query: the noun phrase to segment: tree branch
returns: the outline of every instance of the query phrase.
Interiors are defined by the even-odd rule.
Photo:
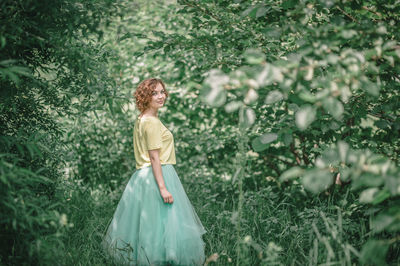
[[[338,6],[335,7],[340,11],[346,16],[352,20],[352,21],[357,23],[360,24],[355,18],[346,12]]]
[[[370,8],[366,6],[361,7],[365,10],[369,11],[369,12],[373,13],[379,17],[382,17],[381,13],[378,12],[373,10]]]
[[[297,152],[295,149],[294,144],[294,143],[293,141],[290,145],[290,150],[295,156],[296,161],[298,165],[301,165],[301,161]]]

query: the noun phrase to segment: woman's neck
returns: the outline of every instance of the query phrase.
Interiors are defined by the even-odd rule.
[[[159,110],[148,109],[146,110],[138,116],[141,117],[145,117],[149,116],[158,117],[158,113],[157,111]]]

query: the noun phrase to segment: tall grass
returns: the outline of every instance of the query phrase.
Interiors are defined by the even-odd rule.
[[[359,250],[368,238],[368,227],[369,217],[363,216],[359,205],[353,204],[357,197],[346,187],[334,187],[325,193],[315,196],[306,193],[299,185],[279,187],[274,182],[255,191],[244,188],[241,221],[241,237],[238,241],[235,229],[238,221],[237,212],[239,191],[230,181],[224,181],[210,169],[206,167],[189,168],[185,163],[176,168],[187,193],[207,232],[203,237],[206,244],[206,255],[209,259],[207,265],[234,265],[237,261],[237,248],[240,248],[240,265],[353,265],[359,263]],[[127,180],[117,190],[112,192],[103,187],[92,189],[83,189],[72,183],[63,185],[68,213],[68,221],[74,224],[65,242],[65,265],[112,265],[111,261],[107,259],[100,246],[101,239],[117,205]],[[249,173],[244,180],[251,178]]]
[[[243,237],[239,243],[241,251],[241,265],[315,265],[319,264],[334,265],[350,265],[358,262],[358,251],[366,238],[368,217],[363,217],[349,198],[353,196],[348,188],[335,188],[327,194],[316,196],[306,194],[299,188],[280,188],[272,184],[256,191],[245,190],[241,225]],[[221,186],[216,182],[224,182],[215,177],[204,178],[196,177],[183,181],[189,196],[208,232],[204,237],[207,244],[206,255],[219,254],[216,265],[231,265],[236,262],[237,258],[235,251],[237,241],[235,233],[235,219],[238,197],[238,192],[232,187],[224,191],[220,190]]]
[[[122,193],[123,186],[112,192],[100,186],[96,188],[84,188],[75,183],[65,182],[60,187],[60,193],[64,194],[65,205],[68,220],[73,226],[64,240],[65,248],[62,265],[112,265],[112,261],[108,259],[101,247],[101,241],[107,226],[114,212],[120,196]]]

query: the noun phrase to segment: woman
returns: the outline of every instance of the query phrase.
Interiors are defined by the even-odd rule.
[[[202,265],[204,261],[204,243],[201,237],[205,231],[183,188],[179,178],[173,166],[176,162],[173,136],[158,118],[158,109],[163,106],[168,95],[163,82],[159,79],[152,78],[143,81],[138,87],[135,93],[136,104],[141,113],[135,121],[133,137],[136,168],[125,189],[106,233],[103,244],[109,253],[120,263],[136,265]]]

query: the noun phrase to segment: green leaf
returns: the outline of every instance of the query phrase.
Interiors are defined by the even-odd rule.
[[[374,205],[375,205],[379,204],[387,199],[391,196],[390,192],[386,190],[382,190],[378,192],[375,196],[372,202],[370,202]]]
[[[266,97],[265,102],[265,104],[272,104],[282,100],[283,98],[283,94],[278,90],[271,90]]]
[[[11,71],[7,68],[2,68],[4,69],[0,69],[0,77],[3,76],[4,78],[8,78],[14,82],[15,84],[19,84],[20,82],[20,80],[18,76],[16,75]]]
[[[371,265],[386,265],[386,256],[389,246],[386,242],[378,240],[370,239],[363,246],[361,252],[361,261],[366,264]]]
[[[272,133],[266,133],[262,135],[258,138],[260,138],[260,142],[263,144],[267,144],[276,140],[278,136],[276,135],[278,134]]]
[[[288,146],[293,142],[293,139],[292,132],[286,132],[282,134],[282,139],[285,145]]]
[[[216,107],[220,107],[225,103],[226,99],[226,91],[222,87],[229,82],[229,77],[222,72],[221,70],[217,69],[211,69],[208,76],[205,80],[200,96],[203,101],[211,106]]]
[[[2,36],[0,36],[0,49],[4,48],[6,44],[6,39]]]
[[[381,214],[371,220],[371,227],[374,231],[378,233],[383,231],[391,225],[395,220],[395,216],[384,213],[382,214]]]
[[[337,150],[333,148],[329,148],[325,150],[324,150],[322,154],[321,155],[317,157],[317,159],[323,161],[325,165],[325,166],[329,166],[331,164],[337,164],[335,163],[339,162],[339,158]]]
[[[317,100],[315,96],[316,95],[314,95],[308,91],[307,90],[303,90],[299,93],[298,97],[307,102],[313,103]]]
[[[241,17],[243,17],[248,16],[253,10],[254,12],[254,10],[256,6],[249,6],[246,10],[241,13]]]
[[[232,101],[225,105],[225,111],[229,113],[231,113],[237,110],[242,106],[243,106],[243,103],[240,101]]]
[[[113,116],[115,115],[113,107],[113,100],[110,96],[108,99],[107,97],[107,103],[110,111]]]
[[[323,90],[318,90],[320,91],[316,92],[315,96],[316,100],[322,100],[329,96],[331,93],[329,89],[321,89]]]
[[[395,196],[400,195],[400,177],[396,176],[388,175],[385,179],[385,187],[390,191],[391,195]]]
[[[379,189],[377,188],[370,188],[361,192],[359,199],[360,202],[363,203],[371,203],[373,200],[376,193],[378,193]]]
[[[335,1],[333,0],[321,0],[320,2],[324,7],[328,8],[332,7],[335,3]]]
[[[13,64],[17,63],[17,60],[13,59],[8,59],[0,61],[0,65],[5,66],[3,67],[11,66]]]
[[[296,166],[289,169],[282,173],[280,177],[279,178],[280,181],[282,182],[295,178],[299,177],[304,173],[304,169],[301,168],[297,166]]]
[[[323,107],[327,113],[328,113],[334,117],[335,119],[339,121],[342,120],[342,115],[344,111],[344,108],[341,102],[335,98],[331,97],[329,97],[323,100]]]
[[[363,89],[368,93],[371,95],[376,97],[379,96],[380,89],[376,83],[364,81],[362,84]]]
[[[264,151],[267,147],[268,149],[269,145],[262,144],[259,138],[260,137],[257,137],[253,139],[251,145],[252,143],[252,147],[255,152],[259,152]]]
[[[339,170],[340,176],[340,178],[341,180],[346,182],[350,180],[351,172],[352,174],[352,169],[350,168],[342,168]]]
[[[0,181],[2,181],[2,183],[8,187],[10,186],[10,184],[8,180],[5,175],[0,175]]]
[[[295,118],[296,124],[299,129],[303,131],[304,130],[315,120],[316,116],[316,111],[313,106],[308,105],[305,105],[301,106],[300,110],[296,112]]]
[[[375,126],[376,126],[381,129],[389,129],[391,128],[390,124],[385,120],[381,119],[380,120],[374,121]]]
[[[249,127],[255,122],[256,116],[256,115],[253,109],[249,107],[245,107],[247,108],[241,108],[239,112],[239,123],[245,127]]]
[[[252,49],[247,49],[243,55],[244,59],[245,57],[246,62],[253,65],[257,65],[262,63],[263,62],[264,62],[266,57],[264,53],[263,54],[260,50]]]
[[[362,128],[373,128],[374,126],[374,121],[376,121],[371,118],[372,117],[367,116],[366,118],[361,117],[361,123],[359,123],[359,126]]]
[[[341,140],[337,142],[337,147],[339,155],[340,161],[345,163],[346,161],[349,149],[349,145],[344,141]]]
[[[318,193],[328,188],[328,186],[332,184],[333,182],[333,178],[331,174],[326,170],[322,169],[312,169],[307,171],[301,179],[301,182],[305,188],[306,189],[314,193]]]
[[[12,66],[8,69],[11,71],[19,75],[28,77],[32,77],[31,72],[30,74],[30,69],[26,67],[18,66]]]
[[[262,6],[258,8],[256,14],[256,18],[262,17],[266,15],[267,11],[271,8],[267,8],[264,6]]]
[[[269,85],[273,83],[273,82],[277,82],[281,83],[283,80],[283,75],[278,67],[276,67],[270,64],[266,63],[262,69],[262,71],[256,76],[256,80],[260,87],[264,87]]]
[[[294,7],[298,4],[298,0],[285,0],[284,2],[283,0],[281,5],[284,10],[289,9]]]
[[[253,149],[257,152],[263,151],[264,150],[269,146],[268,144],[276,140],[278,136],[274,133],[266,133],[262,135],[254,139],[253,138],[252,145]]]
[[[342,30],[340,33],[341,36],[346,39],[350,39],[357,35],[357,32],[354,30]]]
[[[353,180],[352,187],[353,189],[357,189],[363,187],[377,187],[383,184],[384,180],[382,176],[373,174],[371,173],[363,173],[363,174]]]

